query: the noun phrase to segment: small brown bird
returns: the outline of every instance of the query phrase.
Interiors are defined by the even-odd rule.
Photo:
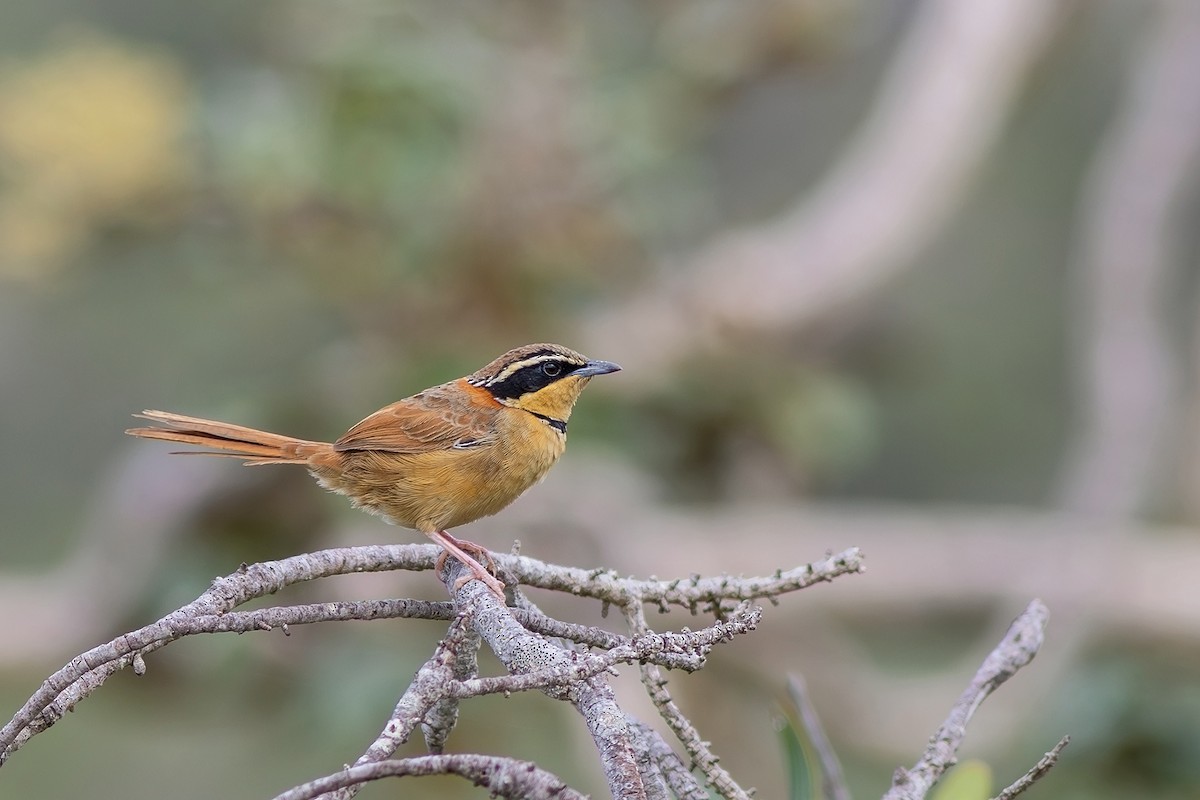
[[[513,349],[469,376],[436,386],[394,403],[365,418],[332,444],[298,439],[241,426],[153,410],[136,415],[165,426],[129,429],[130,435],[213,448],[197,453],[245,459],[245,465],[303,464],[324,488],[347,496],[352,503],[397,525],[422,531],[470,569],[471,573],[503,597],[503,586],[467,550],[487,558],[485,547],[451,536],[446,530],[500,511],[542,478],[564,451],[568,421],[577,398],[593,376],[619,371],[617,364],[591,359],[560,345],[542,343]]]

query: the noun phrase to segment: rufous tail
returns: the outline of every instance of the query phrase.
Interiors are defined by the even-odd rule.
[[[241,458],[249,465],[276,464],[307,464],[312,456],[331,449],[330,444],[297,439],[237,425],[154,410],[147,410],[135,416],[160,424],[164,427],[144,427],[128,429],[126,433],[133,436],[212,448],[198,451],[182,451],[182,453]]]

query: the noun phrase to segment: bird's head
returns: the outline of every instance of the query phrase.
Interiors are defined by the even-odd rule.
[[[619,371],[620,367],[610,362],[589,359],[577,352],[557,344],[541,343],[523,346],[507,352],[467,378],[468,383],[487,390],[499,403],[526,411],[561,424],[563,429],[580,394],[593,376]]]

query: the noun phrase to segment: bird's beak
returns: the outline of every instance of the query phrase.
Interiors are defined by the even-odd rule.
[[[615,372],[621,370],[620,366],[612,362],[596,360],[590,360],[583,366],[569,373],[575,377],[588,377]]]

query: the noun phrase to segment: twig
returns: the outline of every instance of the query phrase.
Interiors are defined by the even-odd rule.
[[[633,639],[602,654],[567,654],[567,658],[540,669],[510,675],[469,679],[451,682],[446,691],[451,697],[464,698],[494,693],[567,687],[607,671],[618,663],[639,662],[654,663],[666,653],[675,657],[670,659],[674,663],[687,665],[685,669],[692,671],[702,666],[704,655],[716,644],[730,640],[736,635],[747,633],[755,629],[762,618],[762,608],[741,606],[728,621],[718,621],[699,631],[657,633],[650,631],[637,635]]]
[[[456,618],[428,661],[418,670],[412,682],[402,695],[377,738],[355,762],[354,768],[383,762],[391,758],[402,744],[408,741],[413,731],[445,696],[443,687],[454,679],[458,651],[471,636],[462,616]],[[357,794],[361,784],[357,782],[338,787],[329,796],[329,800],[348,800]]]
[[[821,765],[824,796],[826,800],[850,800],[850,796],[840,762],[826,735],[815,708],[811,702],[804,679],[801,675],[793,673],[788,675],[788,692],[799,714],[801,723]]]
[[[431,568],[437,554],[436,547],[428,545],[391,545],[335,549],[308,553],[279,561],[244,566],[235,573],[215,580],[210,588],[197,599],[154,623],[83,653],[48,678],[38,690],[0,731],[0,765],[30,737],[50,727],[67,711],[101,685],[109,675],[133,663],[135,659],[187,634],[188,621],[197,617],[223,614],[250,600],[277,592],[288,585],[337,574],[402,569],[418,570]],[[176,632],[176,625],[182,625],[184,631]]]
[[[701,631],[677,633],[646,633],[624,641],[602,655],[567,653],[569,659],[564,663],[524,673],[485,678],[473,678],[479,633],[466,626],[467,614],[459,615],[429,661],[419,669],[414,680],[402,697],[378,738],[356,762],[355,766],[378,762],[392,757],[400,745],[408,740],[417,722],[421,722],[430,748],[443,746],[457,718],[457,704],[462,699],[486,694],[534,689],[563,689],[603,673],[617,663],[670,656],[675,663],[689,662],[692,669],[700,667],[704,654],[714,645],[754,629],[761,618],[761,609],[742,606],[729,620],[717,621]],[[360,788],[355,784],[340,789],[329,796],[331,800],[349,800]],[[534,607],[521,616],[543,616]]]
[[[642,682],[650,698],[657,708],[662,718],[675,734],[692,760],[693,764],[720,795],[728,800],[750,800],[751,793],[741,788],[728,772],[718,764],[718,759],[693,725],[680,710],[666,688],[667,682],[659,668],[652,664],[642,664],[640,669]],[[635,631],[648,631],[642,604],[633,599],[629,599],[622,608],[630,628]]]
[[[710,605],[726,601],[736,601],[772,598],[844,575],[863,572],[863,556],[859,548],[853,547],[824,559],[789,570],[781,570],[769,577],[742,577],[724,576],[705,578],[696,575],[685,579],[663,580],[640,580],[620,577],[611,570],[586,570],[556,567],[522,556],[497,556],[497,562],[517,576],[521,584],[594,598],[620,605],[635,597],[642,603],[664,607],[672,605],[688,608],[694,612],[702,605]]]
[[[586,800],[585,796],[567,786],[562,780],[533,763],[516,759],[470,754],[434,755],[376,762],[348,768],[337,773],[303,784],[276,796],[273,800],[311,800],[321,795],[387,777],[443,775],[456,775],[465,778],[499,796],[516,800]]]
[[[1047,607],[1039,600],[1034,600],[1014,621],[1003,639],[987,657],[930,742],[920,760],[910,769],[898,768],[894,776],[892,787],[884,796],[884,800],[921,800],[945,771],[957,762],[957,751],[965,738],[967,724],[983,700],[1005,681],[1030,662],[1041,647],[1049,614]]]
[[[1034,766],[1020,778],[997,795],[993,800],[1011,800],[1025,791],[1044,776],[1057,762],[1061,752],[1070,742],[1070,736],[1064,736],[1052,749],[1045,754]]]

